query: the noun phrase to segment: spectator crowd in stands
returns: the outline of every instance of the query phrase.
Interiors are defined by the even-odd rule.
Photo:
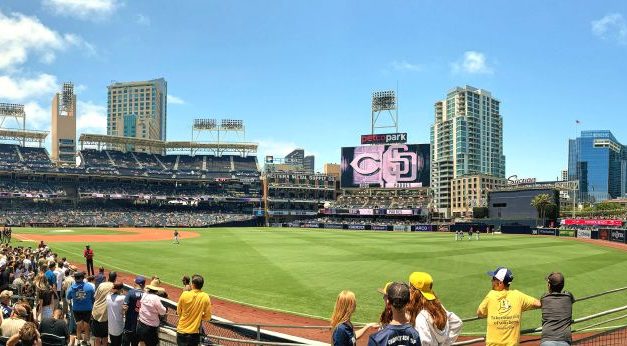
[[[345,194],[338,197],[336,202],[331,205],[330,208],[345,208],[349,209],[358,208],[370,208],[401,209],[426,208],[429,203],[429,198],[425,190],[410,189],[404,190],[379,190],[373,191],[365,189]]]
[[[377,218],[379,219],[360,217],[362,218],[338,217],[330,217],[326,216],[312,219],[308,219],[292,221],[295,223],[323,223],[332,224],[355,225],[368,225],[391,226],[409,226],[421,223],[416,220],[411,219],[407,219]]]
[[[144,276],[137,276],[134,281],[135,287],[127,291],[116,272],[110,272],[105,277],[105,270],[101,266],[98,275],[87,276],[64,258],[60,258],[42,241],[36,249],[0,244],[0,316],[1,342],[9,346],[21,345],[26,346],[36,345],[105,346],[137,345],[156,346],[159,342],[158,329],[165,320],[166,308],[160,299],[168,297],[158,277],[154,276],[147,285]],[[211,317],[211,303],[208,295],[201,291],[205,278],[196,274],[191,277],[189,286],[180,297],[177,312],[179,319],[177,330],[177,340],[181,339],[179,345],[197,345],[200,341],[199,334],[201,321],[208,321]]]
[[[31,210],[21,211],[12,210],[8,211],[0,211],[0,219],[2,224],[17,225],[28,225],[71,226],[104,226],[115,227],[119,226],[140,227],[203,227],[230,222],[251,220],[254,216],[243,214],[220,214],[207,211],[160,211],[150,210],[132,211],[116,210],[93,208],[95,209],[66,209],[38,211]]]

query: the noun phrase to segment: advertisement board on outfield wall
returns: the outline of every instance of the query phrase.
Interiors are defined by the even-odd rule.
[[[565,219],[561,220],[561,224],[566,225],[574,225],[595,226],[616,226],[621,227],[624,221],[617,219]]]
[[[348,225],[348,229],[355,230],[365,230],[366,228],[366,226],[364,225]]]
[[[382,225],[371,225],[371,230],[375,230],[386,231],[388,230],[388,226]]]
[[[557,234],[557,230],[553,229],[546,229],[538,228],[533,234],[541,235],[545,235],[556,236]]]
[[[412,230],[415,231],[432,231],[434,230],[434,226],[432,225],[414,225],[413,227],[412,225]]]
[[[323,227],[327,229],[342,229],[344,228],[343,224],[335,224],[331,223],[333,224],[323,224]]]
[[[559,236],[562,237],[575,237],[576,235],[576,231],[574,230],[560,230],[559,232]]]
[[[625,243],[626,238],[625,235],[625,230],[616,230],[612,229],[614,230],[608,230],[610,233],[610,241],[615,242],[621,243]]]
[[[589,230],[577,230],[577,238],[581,238],[590,239],[592,238],[592,232]]]
[[[394,144],[392,145],[379,145],[352,147],[345,147],[341,149],[341,188],[375,187],[384,188],[417,188],[430,186],[430,144]]]
[[[600,231],[599,229],[599,239],[604,240],[609,240],[609,230],[605,229],[601,229]]]

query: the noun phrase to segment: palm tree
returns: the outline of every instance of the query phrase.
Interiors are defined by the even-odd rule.
[[[551,204],[553,204],[553,202],[550,195],[548,194],[539,194],[534,197],[531,202],[531,206],[535,207],[536,208],[538,212],[538,216],[542,219],[542,224],[544,227],[544,220],[547,207]]]

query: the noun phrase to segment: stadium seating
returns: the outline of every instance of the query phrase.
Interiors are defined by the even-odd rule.
[[[164,155],[166,156],[155,155],[163,164],[166,168],[166,170],[173,171],[176,163],[178,159],[178,155]]]
[[[135,158],[134,153],[130,152],[123,153],[123,152],[111,150],[107,150],[108,155],[113,161],[115,166],[123,168],[134,168],[138,167],[138,162]]]
[[[162,171],[167,168],[161,164],[158,158],[154,154],[150,154],[146,153],[137,152],[133,154],[141,166],[145,169],[151,169],[157,171]]]
[[[207,157],[207,161],[206,170],[209,172],[228,172],[232,171],[231,158],[233,156],[224,155],[226,156],[217,157],[215,156]]]
[[[203,168],[204,156],[200,155],[195,156],[179,155],[179,160],[177,170],[179,171],[200,172]]]
[[[247,157],[233,156],[234,170],[237,171],[256,171],[258,170],[257,166],[256,157],[252,156],[251,157]]]
[[[177,207],[169,207],[153,209],[145,208],[138,208],[134,211],[132,208],[98,207],[81,206],[77,207],[57,206],[47,206],[43,207],[30,206],[29,210],[18,209],[0,210],[0,223],[16,226],[29,225],[33,224],[55,226],[107,226],[112,227],[122,225],[136,227],[205,227],[228,222],[252,220],[253,216],[249,214],[232,214],[216,213],[212,211]]]
[[[27,147],[19,147],[15,148],[20,152],[22,158],[25,165],[31,168],[50,168],[52,165],[52,163],[45,148]]]
[[[17,150],[17,146],[15,145],[4,144],[0,144],[0,163],[3,164],[11,164],[16,163],[20,161],[20,158]]]

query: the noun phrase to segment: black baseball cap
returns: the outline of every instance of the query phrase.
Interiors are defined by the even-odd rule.
[[[388,298],[387,298],[390,303],[394,308],[401,309],[406,306],[410,299],[410,293],[409,286],[405,283],[398,282],[394,282],[387,287],[386,293]]]

